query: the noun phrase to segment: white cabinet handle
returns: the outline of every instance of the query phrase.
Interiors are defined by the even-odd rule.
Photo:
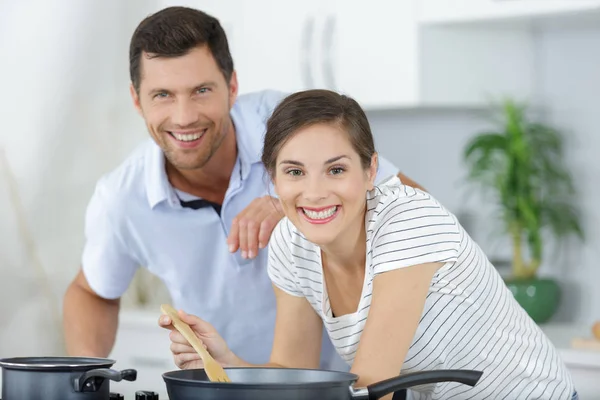
[[[311,62],[310,51],[312,47],[311,45],[313,41],[312,39],[314,31],[314,17],[309,17],[306,21],[304,27],[302,43],[301,48],[301,55],[302,69],[303,79],[305,87],[309,89],[314,88],[314,81],[311,70]]]
[[[336,21],[336,15],[329,15],[326,21],[324,28],[323,55],[323,71],[325,78],[326,87],[332,90],[336,91],[338,90],[335,77],[335,72],[333,62],[333,44]]]

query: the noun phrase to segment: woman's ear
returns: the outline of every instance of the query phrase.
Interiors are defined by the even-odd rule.
[[[378,154],[374,153],[372,156],[371,160],[371,164],[369,168],[369,185],[368,187],[370,191],[374,188],[376,176],[377,176],[378,164]]]

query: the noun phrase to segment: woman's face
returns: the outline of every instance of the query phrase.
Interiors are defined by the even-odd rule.
[[[274,186],[287,217],[308,240],[320,246],[331,244],[339,237],[350,229],[361,229],[364,223],[366,191],[372,189],[377,167],[377,156],[373,155],[371,166],[368,170],[363,169],[359,155],[352,146],[346,133],[339,126],[328,124],[316,124],[299,130],[281,149],[277,157],[274,172]]]

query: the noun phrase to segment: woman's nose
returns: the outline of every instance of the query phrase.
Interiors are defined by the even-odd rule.
[[[325,182],[321,179],[317,177],[307,179],[307,183],[303,193],[305,200],[315,203],[324,199],[327,197],[327,188]]]

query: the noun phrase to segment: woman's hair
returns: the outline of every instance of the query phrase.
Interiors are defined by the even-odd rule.
[[[360,157],[361,163],[364,169],[370,168],[372,157],[375,152],[373,136],[365,113],[356,101],[350,97],[327,90],[316,89],[294,93],[285,98],[275,109],[268,121],[264,143],[262,161],[272,179],[275,175],[275,163],[280,150],[287,141],[300,130],[309,126],[317,124],[329,124],[340,127],[346,133],[351,144]]]

